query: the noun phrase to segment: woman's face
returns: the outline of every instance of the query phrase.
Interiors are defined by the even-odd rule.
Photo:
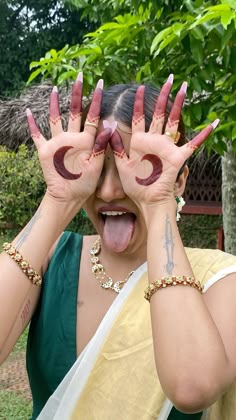
[[[118,253],[121,252],[131,254],[139,250],[146,253],[146,246],[147,232],[145,222],[141,213],[135,204],[125,193],[122,186],[110,145],[108,146],[105,157],[103,169],[95,192],[86,202],[84,207],[97,232],[101,237],[104,246],[110,251]],[[118,131],[122,139],[127,154],[129,154],[130,140],[131,139],[130,128],[122,124],[118,123]],[[114,121],[113,116],[106,119],[110,122]],[[123,131],[127,129],[128,133]]]

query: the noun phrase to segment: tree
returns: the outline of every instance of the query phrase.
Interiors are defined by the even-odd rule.
[[[54,48],[59,49],[68,43],[72,44],[80,42],[84,33],[94,28],[86,18],[81,22],[81,12],[77,10],[72,6],[66,5],[60,0],[1,0],[0,5],[0,42],[2,47],[0,57],[0,94],[6,96],[11,95],[18,91],[26,82],[30,74],[29,65],[31,61],[44,55],[49,48]]]
[[[172,71],[175,75],[174,91],[178,88],[183,80],[188,80],[189,101],[186,105],[185,113],[185,122],[187,126],[200,128],[217,117],[221,118],[221,124],[207,143],[208,150],[214,150],[222,155],[223,175],[223,200],[225,243],[227,251],[236,254],[236,233],[234,229],[236,216],[236,204],[234,198],[236,194],[236,171],[231,163],[235,161],[236,143],[235,105],[236,101],[236,4],[234,0],[206,1],[202,0],[168,1],[127,1],[69,0],[92,18],[94,11],[102,20],[102,24],[97,30],[86,34],[83,44],[48,53],[46,61],[35,62],[31,65],[45,76],[54,76],[53,71],[55,64],[59,70],[54,81],[60,83],[74,77],[78,70],[86,70],[85,74],[87,85],[94,85],[95,80],[102,74],[107,84],[121,81],[134,80],[144,82],[148,80],[160,86]],[[70,69],[66,69],[65,63],[69,63]]]

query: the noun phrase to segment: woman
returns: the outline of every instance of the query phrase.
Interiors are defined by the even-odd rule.
[[[208,415],[209,419],[233,420],[235,413],[235,386],[236,372],[235,349],[236,310],[234,300],[236,289],[236,258],[218,251],[184,249],[176,223],[177,203],[184,191],[188,170],[185,162],[218,124],[218,120],[209,125],[190,142],[186,144],[180,115],[188,84],[183,83],[172,106],[167,104],[174,77],[170,75],[160,92],[150,86],[118,85],[102,93],[103,81],[98,81],[82,132],[81,125],[82,74],[80,74],[73,89],[68,131],[62,132],[57,89],[53,89],[50,101],[50,120],[52,139],[46,142],[38,129],[30,111],[27,115],[31,134],[37,148],[47,187],[45,195],[34,217],[10,245],[6,243],[0,260],[1,266],[1,361],[5,359],[28,322],[32,317],[27,352],[27,364],[34,402],[33,418],[46,419],[168,419],[198,419]],[[62,231],[83,206],[99,235],[82,237],[77,234]],[[224,404],[228,397],[232,404]],[[206,282],[204,295],[201,289]]]

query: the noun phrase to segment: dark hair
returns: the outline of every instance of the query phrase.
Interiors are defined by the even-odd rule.
[[[117,84],[119,85],[114,85],[105,90],[104,90],[100,116],[102,120],[112,115],[113,115],[116,120],[130,127],[131,127],[132,123],[133,108],[136,91],[139,86],[138,84]],[[153,86],[147,84],[145,87],[144,103],[145,123],[145,128],[147,132],[152,121],[154,111],[157,98],[161,90]],[[182,117],[181,117],[178,129],[181,134],[178,144],[180,146],[186,143],[185,134],[185,130],[183,122]],[[167,111],[166,122],[172,105],[172,103],[169,99],[167,107]]]

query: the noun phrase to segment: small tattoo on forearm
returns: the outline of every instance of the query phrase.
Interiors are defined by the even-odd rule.
[[[170,219],[168,215],[167,215],[166,219],[165,228],[165,242],[164,246],[166,250],[167,260],[167,262],[165,266],[167,272],[170,276],[173,272],[174,264],[173,260],[174,244],[172,230]]]
[[[84,305],[84,302],[82,301],[77,301],[77,304],[79,308]]]
[[[30,309],[30,303],[31,305],[30,299],[28,299],[21,314],[22,326],[25,326],[28,320]]]
[[[41,209],[39,208],[33,217],[28,224],[27,224],[22,232],[19,237],[17,241],[15,246],[18,251],[28,236],[32,229],[32,228],[36,222],[41,216]]]

